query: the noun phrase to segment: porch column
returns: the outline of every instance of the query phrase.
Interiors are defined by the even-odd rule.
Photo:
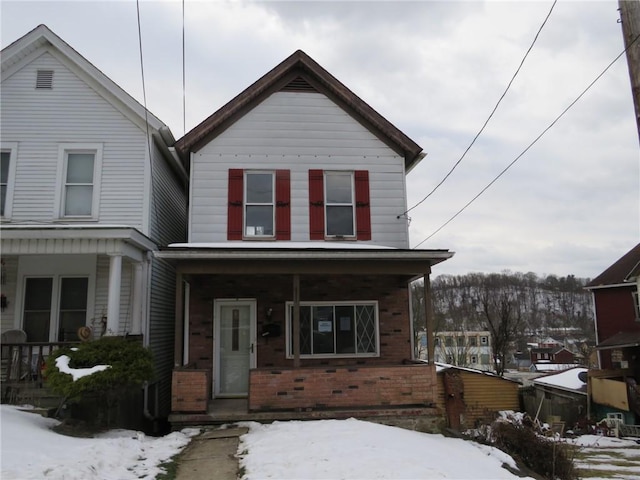
[[[300,290],[300,278],[298,274],[294,274],[293,279],[293,323],[292,327],[294,364],[294,368],[300,368]]]
[[[122,254],[115,254],[110,256],[109,282],[108,291],[107,322],[105,335],[110,336],[114,336],[118,334],[120,317],[120,296],[122,265]]]
[[[430,364],[434,364],[435,360],[435,355],[434,332],[435,324],[432,300],[432,295],[430,281],[430,269],[423,275],[424,289],[424,300],[425,304],[424,306],[425,312],[427,347],[427,359]]]
[[[143,303],[142,299],[143,293],[143,263],[133,263],[132,296],[132,322],[131,333],[135,335],[142,334],[142,307]]]

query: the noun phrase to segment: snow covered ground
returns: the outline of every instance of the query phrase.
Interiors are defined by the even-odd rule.
[[[458,439],[416,432],[350,419],[338,420],[276,422],[266,425],[251,422],[244,424],[251,430],[241,437],[238,452],[244,480],[277,479],[426,479],[443,478],[466,479],[519,479],[501,466],[505,464],[515,467],[513,459],[497,449]],[[1,448],[1,466],[0,477],[5,480],[54,479],[62,480],[87,479],[105,480],[154,479],[161,471],[160,465],[182,450],[199,429],[187,429],[158,438],[127,430],[114,430],[93,438],[73,438],[56,433],[50,429],[58,422],[3,404],[0,408]],[[581,447],[579,466],[584,469],[602,471],[602,478],[615,471],[615,478],[640,478],[640,447],[633,441],[584,435],[573,442]]]

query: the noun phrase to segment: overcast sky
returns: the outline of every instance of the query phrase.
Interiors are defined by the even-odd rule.
[[[499,99],[552,6],[553,1],[466,2],[260,1],[186,1],[184,16],[185,40],[186,113],[183,117],[182,2],[140,1],[140,11],[147,107],[180,137],[296,50],[302,49],[418,144],[428,155],[407,177],[408,203],[411,208],[435,187],[461,157]],[[434,269],[433,275],[504,271],[595,277],[640,241],[640,151],[626,58],[624,54],[609,70],[514,166],[462,213],[418,248],[451,249],[457,255]],[[411,244],[414,248],[456,214],[528,146],[624,49],[617,0],[595,1],[559,0],[520,72],[488,126],[447,181],[423,203],[409,213]],[[135,1],[15,2],[4,0],[0,3],[2,48],[42,23],[46,25],[142,104],[143,98]]]

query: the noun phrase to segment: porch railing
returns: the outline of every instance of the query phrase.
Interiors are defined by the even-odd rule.
[[[62,347],[71,346],[80,342],[30,342],[28,343],[4,343],[0,345],[1,349],[1,355],[0,378],[3,384],[11,383],[34,382],[41,382],[43,378],[43,372],[46,360],[51,354]]]

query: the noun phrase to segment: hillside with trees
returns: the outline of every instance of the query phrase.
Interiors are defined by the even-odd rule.
[[[500,273],[472,273],[457,276],[443,275],[436,277],[431,283],[435,324],[435,331],[449,331],[460,332],[482,330],[490,332],[492,349],[497,373],[502,374],[511,354],[517,351],[526,351],[527,343],[539,338],[552,337],[561,340],[568,337],[591,341],[594,337],[593,315],[590,293],[583,288],[590,281],[570,275],[562,277],[551,275],[540,277],[533,273],[513,273],[508,271]],[[418,336],[420,331],[424,331],[424,290],[422,280],[412,283],[412,297],[414,317],[415,346],[419,345]]]

